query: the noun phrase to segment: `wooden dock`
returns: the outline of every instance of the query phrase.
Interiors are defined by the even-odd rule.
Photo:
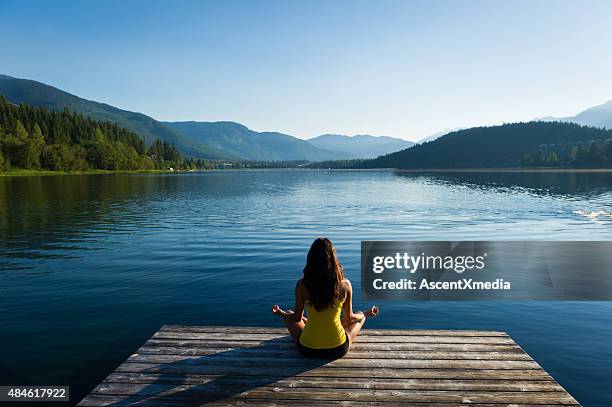
[[[130,406],[267,405],[285,406],[328,405],[405,405],[452,406],[469,404],[486,406],[561,405],[579,405],[577,401],[567,392],[505,333],[485,331],[379,330],[364,330],[348,354],[337,361],[308,359],[299,356],[293,341],[284,329],[270,328],[182,326],[163,326],[159,331],[94,389],[79,405],[84,406]]]

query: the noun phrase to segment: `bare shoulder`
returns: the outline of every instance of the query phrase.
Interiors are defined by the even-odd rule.
[[[346,278],[345,277],[342,281],[342,288],[348,292],[352,292],[352,286],[350,280]]]
[[[307,288],[305,284],[304,283],[302,278],[301,278],[297,281],[296,286],[296,291],[303,293],[305,293],[307,292]]]

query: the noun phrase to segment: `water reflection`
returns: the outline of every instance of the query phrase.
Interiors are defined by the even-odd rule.
[[[612,172],[476,172],[454,173],[428,173],[422,174],[397,172],[396,175],[399,179],[418,180],[446,186],[462,186],[474,189],[481,189],[503,193],[523,191],[538,195],[553,195],[568,197],[576,195],[585,197],[606,194],[612,192]]]
[[[386,172],[310,171],[225,171],[199,174],[167,175],[100,175],[0,178],[0,269],[32,268],[36,265],[26,259],[73,258],[87,251],[109,248],[119,235],[166,236],[173,231],[186,235],[203,234],[239,237],[249,233],[249,241],[265,239],[272,241],[291,236],[326,233],[334,234],[340,242],[364,239],[416,239],[439,238],[439,230],[445,230],[446,238],[512,237],[514,233],[513,225],[521,224],[524,230],[537,231],[534,224],[544,222],[561,233],[575,233],[572,221],[581,220],[603,225],[612,221],[612,173],[519,172],[515,173],[441,173],[423,174]],[[586,239],[593,231],[581,230]]]
[[[93,175],[85,176],[10,177],[0,178],[0,255],[10,257],[44,258],[49,257],[71,257],[70,250],[85,249],[81,243],[95,237],[91,235],[96,227],[106,223],[118,227],[123,223],[144,217],[143,206],[155,191],[172,191],[172,185],[162,177],[155,179],[139,176],[120,176]],[[105,232],[98,230],[98,238]]]
[[[290,306],[295,280],[300,276],[307,250],[314,236],[327,235],[335,242],[347,276],[353,281],[356,309],[368,305],[360,291],[360,240],[487,240],[538,239],[579,240],[612,239],[611,219],[600,215],[611,209],[610,174],[473,173],[467,174],[399,174],[389,171],[222,171],[197,174],[106,175],[0,178],[0,355],[0,384],[69,384],[76,398],[89,390],[163,324],[244,324],[244,309],[252,310],[248,324],[269,325],[278,323],[268,311],[273,301]],[[486,307],[471,303],[391,303],[384,303],[384,316],[372,321],[371,327],[400,328],[496,329],[508,331],[526,350],[582,401],[611,405],[592,389],[606,385],[610,347],[604,339],[611,335],[610,306],[603,303],[583,304],[488,303]]]

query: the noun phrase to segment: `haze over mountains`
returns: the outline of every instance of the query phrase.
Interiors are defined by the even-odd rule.
[[[612,101],[590,108],[571,117],[558,118],[548,117],[534,122],[442,131],[424,139],[417,144],[402,139],[364,135],[350,136],[327,134],[305,140],[277,132],[257,132],[241,124],[229,121],[211,122],[186,121],[182,122],[161,122],[143,114],[120,109],[110,105],[84,99],[43,83],[0,75],[0,93],[10,102],[17,104],[23,103],[55,110],[68,109],[99,120],[113,122],[138,134],[149,144],[156,138],[173,143],[182,154],[192,158],[267,161],[326,161],[375,158],[363,166],[372,167],[423,168],[445,168],[519,165],[522,155],[537,152],[538,146],[564,143],[568,146],[610,138],[611,132],[595,132],[591,129],[565,123],[570,122],[586,126],[612,129]]]
[[[551,117],[546,117],[539,120],[544,121],[554,121],[571,122],[594,127],[601,127],[609,129],[612,129],[612,99],[602,104],[587,109],[579,113],[575,116],[559,118]]]
[[[412,146],[416,143],[410,141],[384,136],[356,135],[351,137],[344,135],[330,134],[326,134],[308,140],[308,142],[320,148],[335,151],[342,151],[348,154],[348,158],[352,159],[369,158],[373,158],[393,152],[402,150]]]
[[[386,137],[346,137],[343,142],[327,148],[316,137],[314,143],[285,134],[274,132],[256,132],[238,123],[230,122],[162,122],[143,114],[120,109],[110,105],[84,99],[49,85],[32,80],[20,79],[5,75],[0,75],[0,93],[9,101],[16,104],[24,103],[54,110],[61,110],[65,108],[102,121],[110,121],[128,129],[143,137],[147,145],[158,139],[173,143],[182,154],[195,158],[212,159],[230,159],[272,161],[308,161],[341,160],[356,158],[369,158],[410,147],[411,143],[403,140]]]
[[[227,153],[232,157],[238,157],[242,159],[264,161],[283,161],[298,160],[315,161],[345,159],[349,157],[348,153],[321,149],[303,140],[285,134],[273,132],[256,132],[239,123],[223,121],[219,122],[204,122],[189,121],[185,122],[163,122],[163,124],[197,142]]]

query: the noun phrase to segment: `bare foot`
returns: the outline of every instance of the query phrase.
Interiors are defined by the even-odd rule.
[[[370,310],[364,312],[364,315],[369,318],[369,317],[373,317],[379,314],[379,310],[378,306],[374,305],[376,306],[372,306]]]

